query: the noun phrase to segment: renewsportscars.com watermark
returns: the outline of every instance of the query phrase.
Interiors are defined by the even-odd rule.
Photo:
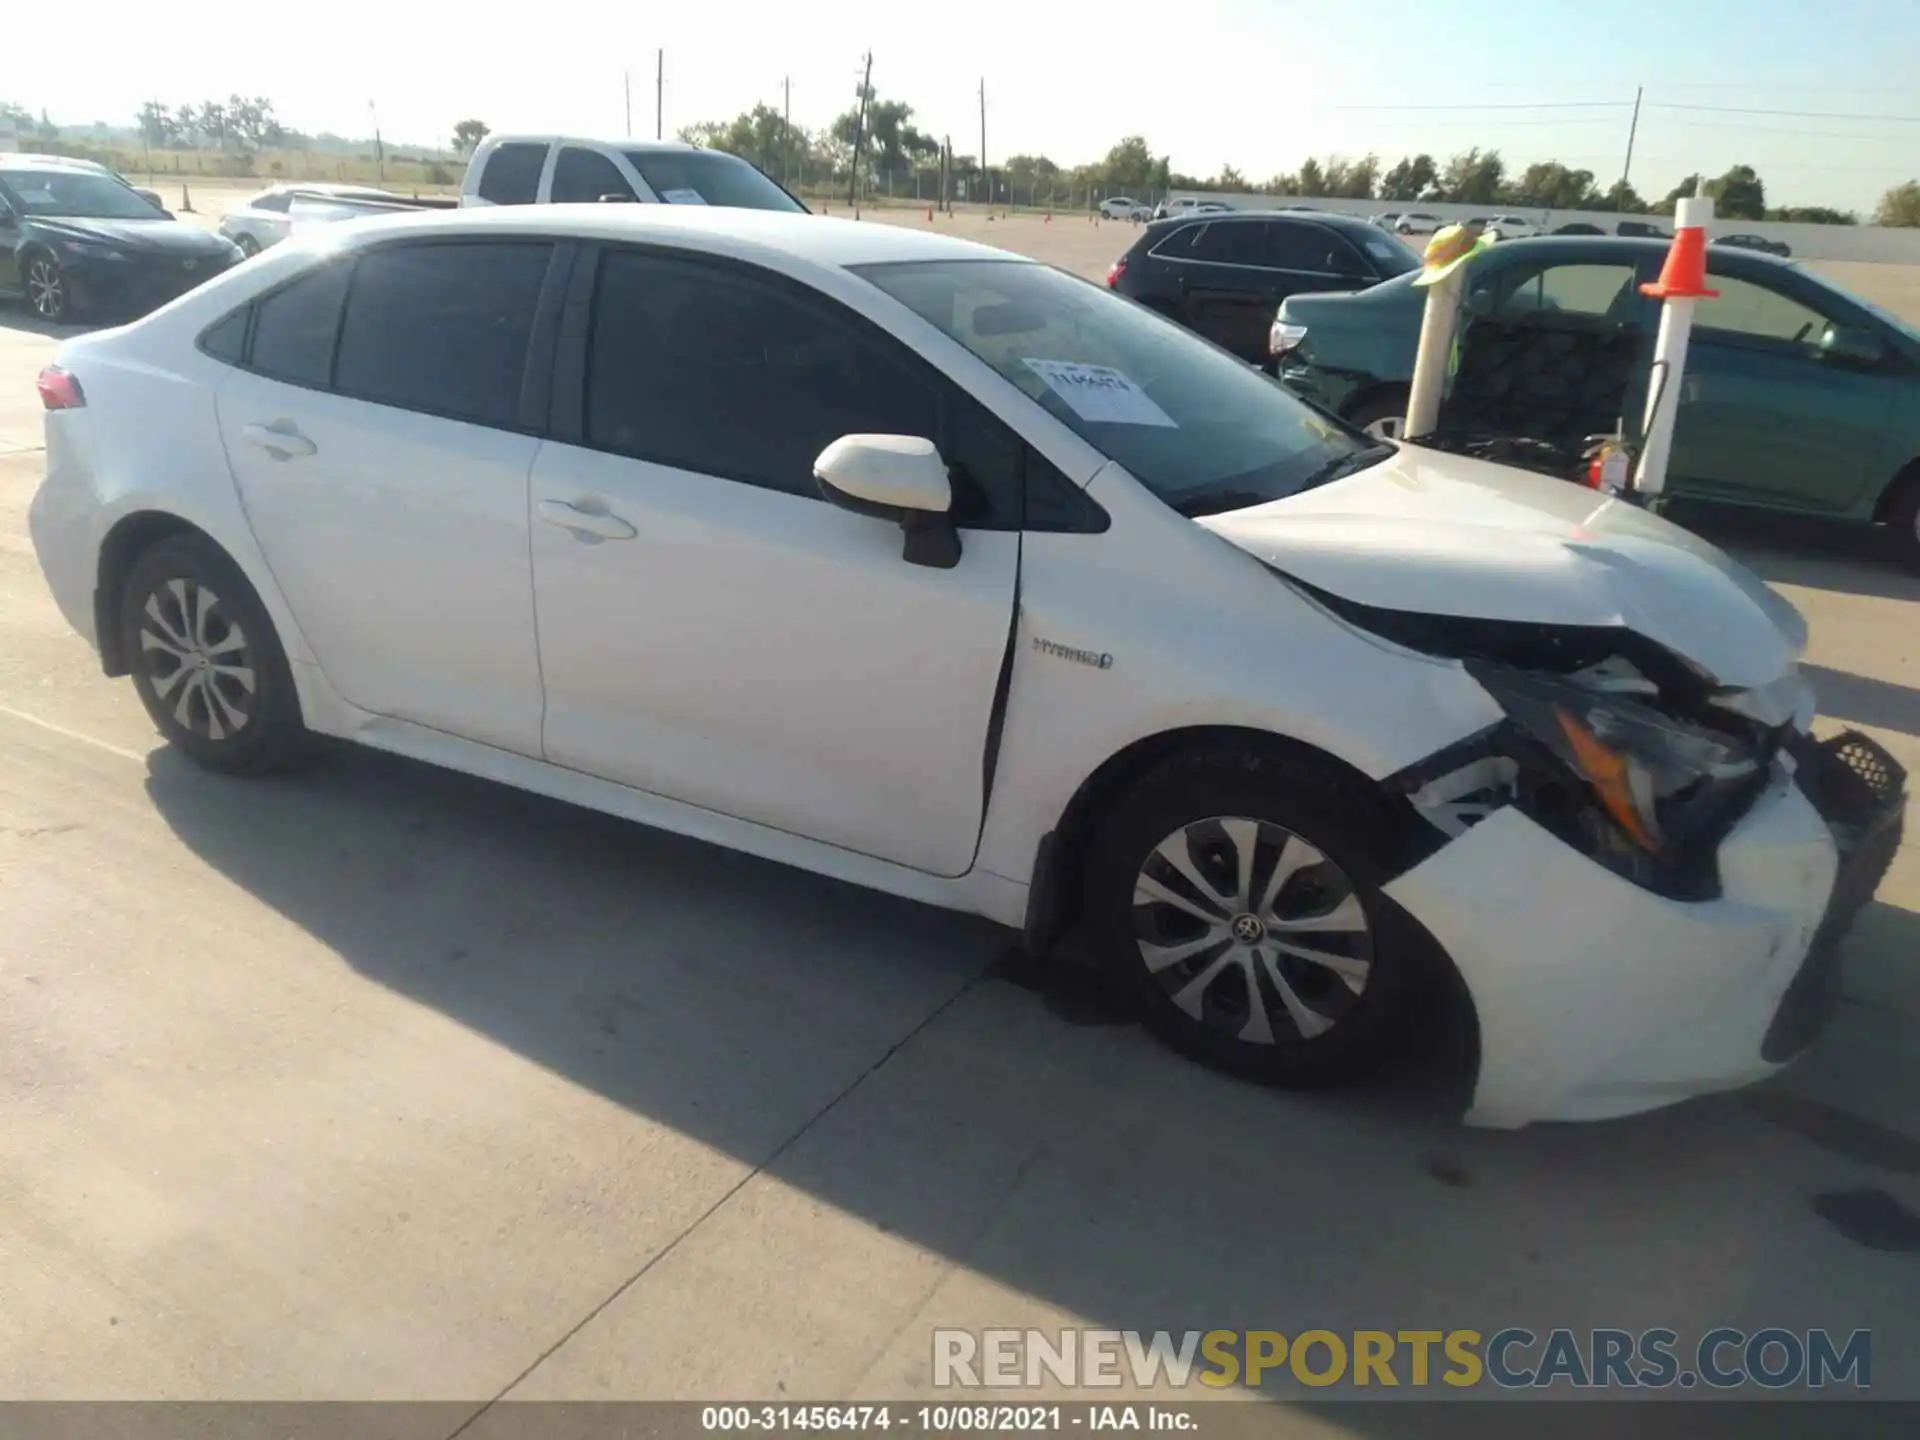
[[[1485,1334],[1476,1330],[1234,1331],[1145,1332],[1092,1329],[933,1330],[932,1383],[937,1388],[1135,1387],[1253,1387],[1285,1377],[1308,1387],[1497,1387],[1503,1389],[1690,1389],[1871,1387],[1871,1331],[1853,1330],[1843,1337],[1826,1330],[1713,1328],[1687,1347],[1674,1330],[1555,1329],[1542,1335],[1517,1326]]]

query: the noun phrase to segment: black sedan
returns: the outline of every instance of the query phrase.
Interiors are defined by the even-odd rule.
[[[1791,247],[1785,242],[1749,233],[1737,233],[1715,237],[1711,243],[1715,245],[1757,251],[1783,257],[1791,257]]]
[[[1271,320],[1280,302],[1295,294],[1363,289],[1419,267],[1419,258],[1408,245],[1356,216],[1290,211],[1286,212],[1237,212],[1173,217],[1151,223],[1106,275],[1108,286],[1164,314],[1249,361],[1266,364]]]
[[[59,160],[0,155],[0,295],[20,295],[37,318],[50,323],[128,317],[156,308],[242,260],[233,243],[167,215],[118,178]]]

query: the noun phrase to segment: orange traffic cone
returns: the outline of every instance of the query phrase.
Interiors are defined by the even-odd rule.
[[[927,219],[929,223],[932,223],[934,216],[933,207],[929,205],[927,212]]]
[[[1051,212],[1047,211],[1043,220],[1043,224],[1050,224],[1051,218]]]
[[[1686,227],[1677,229],[1659,279],[1641,286],[1642,293],[1655,299],[1682,298],[1716,298],[1720,292],[1706,287],[1706,233],[1701,227]]]

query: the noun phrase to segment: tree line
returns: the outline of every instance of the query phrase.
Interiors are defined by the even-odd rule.
[[[1139,135],[1122,138],[1098,161],[1067,168],[1042,155],[1011,155],[983,177],[977,155],[953,152],[944,137],[915,126],[913,106],[867,91],[864,127],[857,105],[818,131],[790,125],[779,111],[762,103],[728,121],[701,122],[678,132],[685,142],[739,154],[770,174],[787,181],[855,183],[869,194],[939,183],[942,167],[956,197],[1031,203],[1089,204],[1108,196],[1158,197],[1172,190],[1233,192],[1396,203],[1453,202],[1519,209],[1585,210],[1626,214],[1671,214],[1674,200],[1701,192],[1714,198],[1717,215],[1731,219],[1858,225],[1857,213],[1824,206],[1769,205],[1764,182],[1752,165],[1735,165],[1720,176],[1687,175],[1657,199],[1645,197],[1623,178],[1603,188],[1593,171],[1546,159],[1511,171],[1499,150],[1474,147],[1441,160],[1428,153],[1407,155],[1387,166],[1380,156],[1307,158],[1298,169],[1253,182],[1230,163],[1208,178],[1180,173]],[[1920,180],[1888,189],[1870,223],[1920,227]]]

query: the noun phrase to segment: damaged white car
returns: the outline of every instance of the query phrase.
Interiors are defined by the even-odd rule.
[[[1806,1044],[1833,989],[1836,935],[1870,895],[1898,842],[1905,776],[1864,738],[1812,741],[1799,616],[1727,557],[1638,508],[1538,476],[1373,440],[1321,415],[1228,354],[1112,293],[1002,252],[908,229],[736,209],[501,208],[346,226],[292,241],[128,328],[68,341],[44,376],[48,473],[30,511],[34,543],[60,608],[184,753],[218,770],[268,770],[316,731],[417,757],[1020,928],[1038,951],[1081,928],[1160,1033],[1210,1064],[1280,1083],[1354,1075],[1444,1022],[1473,1037],[1473,1123],[1614,1116],[1765,1076]]]

